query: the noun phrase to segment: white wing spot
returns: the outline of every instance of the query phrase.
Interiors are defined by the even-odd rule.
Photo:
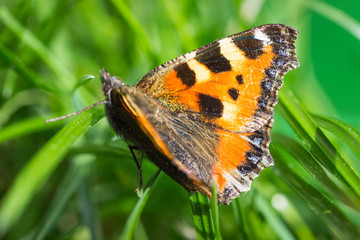
[[[222,119],[226,121],[233,121],[235,116],[237,116],[238,110],[239,112],[239,107],[235,104],[226,102],[222,102],[224,107],[223,112]]]
[[[266,34],[260,29],[256,29],[254,33],[254,35],[255,39],[256,39],[260,40],[264,42],[264,46],[268,44],[267,43],[271,41],[267,35],[268,34]]]
[[[195,72],[196,80],[196,82],[197,84],[209,81],[209,80],[211,76],[211,72],[207,67],[200,63],[195,59],[190,59],[192,60],[189,60],[187,64],[188,64],[189,68]]]
[[[231,38],[226,38],[219,40],[220,50],[221,54],[230,62],[231,66],[233,69],[240,65],[238,63],[238,62],[242,62],[246,60],[244,53],[234,44]]]

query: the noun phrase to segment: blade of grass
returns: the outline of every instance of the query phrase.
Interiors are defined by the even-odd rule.
[[[104,116],[104,110],[99,108],[92,108],[74,118],[72,121],[63,128],[43,146],[20,172],[16,177],[14,183],[8,190],[2,201],[0,209],[0,236],[4,236],[11,227],[17,222],[36,193],[42,186],[51,174],[62,160],[76,140],[80,138],[88,129]]]
[[[272,137],[275,143],[283,148],[288,150],[286,151],[294,157],[313,177],[318,182],[333,195],[333,196],[354,208],[360,209],[360,204],[356,197],[352,191],[342,185],[342,187],[338,186],[328,175],[326,172],[308,151],[299,143],[288,137],[283,135],[276,135],[275,133]]]
[[[15,123],[2,129],[0,129],[0,145],[4,142],[30,134],[40,131],[44,131],[48,129],[53,128],[60,126],[60,122],[53,124],[44,126],[45,119],[41,117],[33,117],[35,118],[26,119],[22,121],[18,122]]]
[[[132,31],[136,34],[138,39],[142,39],[139,42],[140,46],[142,49],[144,54],[146,54],[149,59],[154,60],[155,65],[156,64],[160,64],[159,63],[157,56],[153,54],[152,48],[148,37],[143,26],[140,23],[137,18],[126,4],[124,1],[118,0],[112,0],[112,1],[119,13],[125,20],[129,26]]]
[[[138,222],[143,209],[148,199],[156,184],[160,178],[162,174],[161,170],[159,168],[148,182],[137,203],[135,207],[127,220],[123,230],[119,238],[121,240],[129,240],[133,239],[134,232],[137,224]]]
[[[281,113],[307,149],[310,149],[310,152],[314,152],[317,159],[324,167],[336,176],[341,178],[340,174],[332,162],[320,148],[316,142],[316,126],[310,117],[308,113],[304,111],[300,104],[292,93],[284,86],[282,90],[279,95],[279,99],[278,108]]]
[[[233,208],[233,210],[236,222],[237,222],[237,226],[239,234],[239,239],[244,240],[249,239],[249,232],[248,234],[249,229],[247,225],[248,225],[248,222],[245,215],[244,203],[243,203],[241,198],[239,197],[235,199],[234,199],[231,205]]]
[[[0,110],[1,114],[0,115],[0,128],[5,124],[6,124],[13,114],[21,108],[25,106],[37,105],[42,103],[43,100],[44,102],[44,96],[41,91],[33,89],[29,89],[31,90],[26,90],[19,92],[6,101],[1,107]],[[23,100],[26,99],[26,101]]]
[[[355,191],[357,198],[360,198],[360,179],[357,173],[353,171],[353,170],[346,160],[342,158],[328,138],[325,135],[316,125],[309,113],[304,110],[294,96],[291,91],[284,87],[279,95],[279,101],[278,108],[282,114],[304,145],[315,158],[322,165],[341,181],[345,184],[349,186]]]
[[[81,181],[84,176],[88,173],[91,159],[81,159],[77,158],[72,161],[72,167],[66,174],[57,190],[52,202],[47,211],[46,215],[42,218],[43,220],[37,226],[37,235],[32,239],[40,240],[44,239],[48,233],[55,225],[61,214],[66,204],[74,193]]]
[[[215,179],[213,182],[212,194],[213,198],[211,202],[211,206],[213,221],[214,225],[215,237],[217,240],[221,240],[222,239],[220,231],[219,211],[218,205],[217,194],[217,185]]]
[[[316,124],[332,133],[338,137],[350,147],[355,154],[360,158],[360,132],[356,129],[348,124],[340,120],[336,119],[328,118],[316,115],[312,115],[316,123]]]
[[[2,85],[0,89],[0,95],[1,95],[3,99],[8,99],[15,94],[14,93],[14,92],[18,75],[20,75],[15,70],[11,68],[8,68],[8,70],[4,75],[2,78]],[[1,44],[0,42],[0,60],[2,56]],[[10,67],[10,63],[9,66]]]
[[[84,76],[79,79],[78,80],[73,90],[73,92],[79,88],[80,87],[88,83],[94,79],[96,77],[92,75],[86,75]]]
[[[197,192],[195,193],[190,193],[189,197],[192,209],[193,217],[194,222],[197,234],[199,240],[206,239],[214,239],[215,237],[215,231],[212,216],[209,198],[203,194]]]
[[[88,146],[84,146],[77,148],[72,149],[69,153],[69,155],[79,154],[86,153],[92,154],[98,157],[110,158],[114,159],[118,159],[123,157],[132,159],[132,157],[127,147],[126,149],[123,148],[107,146],[103,146],[88,145],[86,145]]]
[[[149,239],[148,235],[147,237],[146,228],[145,230],[144,226],[140,220],[137,228],[137,230],[138,231],[134,232],[134,238],[132,239],[150,240]]]
[[[337,236],[346,239],[356,239],[359,234],[359,230],[343,213],[332,201],[327,198],[320,192],[302,179],[302,178],[297,175],[296,170],[288,166],[284,159],[285,159],[279,151],[287,151],[281,147],[274,144],[269,147],[271,147],[271,152],[276,162],[277,166],[274,171],[296,194],[304,200],[315,213],[321,217],[334,232]]]
[[[181,39],[181,45],[185,47],[186,50],[190,51],[194,49],[200,45],[196,42],[196,38],[193,37],[191,33],[191,28],[190,30],[191,25],[187,25],[186,22],[187,19],[185,19],[183,14],[182,14],[184,6],[183,7],[182,2],[176,1],[161,0],[161,3],[164,8],[168,14],[166,15],[175,27],[175,29],[179,32],[179,36]],[[182,9],[179,11],[173,11],[173,9]]]
[[[257,209],[261,210],[260,214],[265,218],[268,223],[280,239],[285,239],[287,240],[296,239],[296,238],[291,232],[283,221],[279,215],[273,208],[267,200],[258,192],[257,191],[254,197],[256,209]]]
[[[323,1],[315,1],[301,0],[297,0],[300,2],[305,5],[309,8],[326,18],[332,21],[340,26],[344,29],[346,30],[356,38],[360,41],[360,23],[355,19],[350,16],[343,11],[330,5]]]
[[[96,208],[91,198],[89,182],[88,179],[89,175],[85,175],[81,179],[77,187],[77,198],[83,222],[87,226],[91,239],[95,240],[102,239],[101,234],[100,227],[98,223],[96,213],[97,213]],[[74,158],[79,161],[90,161],[94,159],[94,157],[90,155],[79,155]]]
[[[55,92],[57,88],[55,84],[51,84],[47,81],[41,78],[41,76],[34,72],[23,63],[23,62],[16,54],[9,50],[0,42],[0,55],[2,59],[3,59],[20,74],[31,83],[36,86],[40,88],[54,92]]]
[[[55,74],[61,83],[62,84],[53,83],[57,85],[58,89],[62,89],[65,92],[69,92],[73,87],[73,83],[75,82],[75,78],[72,75],[67,69],[47,47],[43,45],[41,41],[28,29],[22,26],[20,22],[13,16],[5,6],[1,6],[0,9],[0,19],[2,23],[8,29],[15,33],[22,42],[24,44],[30,48],[42,58],[44,62]]]

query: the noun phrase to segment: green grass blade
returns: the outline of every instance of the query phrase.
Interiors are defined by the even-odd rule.
[[[110,158],[114,159],[118,159],[123,157],[128,158],[132,158],[132,157],[127,147],[125,150],[118,147],[104,146],[88,145],[81,147],[72,149],[69,153],[70,155],[86,153],[92,154],[98,157]]]
[[[218,204],[217,195],[217,191],[216,182],[214,179],[213,183],[212,194],[213,198],[211,202],[211,209],[213,214],[212,214],[214,226],[215,236],[217,240],[221,240],[222,239],[220,229],[219,211]]]
[[[360,158],[360,132],[356,129],[348,124],[340,120],[331,118],[328,118],[316,115],[312,115],[316,123],[317,124],[321,127],[327,130],[335,135],[348,145],[356,155]]]
[[[360,209],[360,205],[359,201],[356,201],[357,198],[354,193],[344,186],[338,185],[328,176],[328,174],[307,150],[299,143],[292,139],[286,136],[282,135],[276,135],[275,133],[272,137],[275,143],[282,148],[287,150],[287,152],[303,166],[316,180],[319,183],[326,189],[334,196],[341,201],[345,203],[354,208]]]
[[[80,208],[82,219],[82,221],[87,228],[89,232],[91,239],[96,240],[101,239],[100,228],[98,224],[97,217],[97,212],[96,207],[93,203],[90,192],[90,184],[88,180],[88,176],[84,176],[81,180],[78,185],[77,192],[77,198]],[[89,161],[93,160],[93,156],[87,155],[80,155],[75,157],[76,160],[85,161]]]
[[[44,126],[45,119],[41,117],[33,117],[35,118],[31,118],[20,121],[5,127],[6,128],[0,129],[0,144],[1,144],[7,141],[27,135],[33,133],[40,131],[44,131],[48,129],[58,127],[61,123],[62,122],[57,122],[53,124],[46,125]]]
[[[315,123],[310,114],[306,112],[288,89],[285,86],[279,96],[279,101],[278,108],[284,117],[310,153],[314,155],[316,160],[341,181],[353,189],[359,199],[360,193],[360,179],[358,175],[348,163],[342,157],[336,150],[334,146],[321,130]]]
[[[0,236],[4,236],[11,226],[17,222],[34,196],[62,160],[76,140],[80,138],[88,129],[104,116],[104,110],[99,108],[92,108],[81,114],[76,117],[52,138],[30,159],[28,163],[17,176],[14,183],[7,192],[2,201],[0,209]]]
[[[203,221],[202,212],[201,214],[201,209],[198,197],[199,194],[197,193],[190,193],[189,197],[190,199],[192,210],[194,223],[198,238],[199,239],[207,239],[205,238],[206,234],[205,227]]]
[[[248,222],[246,218],[245,211],[244,203],[242,202],[243,200],[239,197],[235,199],[234,199],[231,205],[233,208],[233,210],[236,222],[237,222],[237,227],[239,234],[239,238],[242,240],[250,239],[249,238],[249,231]]]
[[[27,106],[36,105],[40,103],[40,105],[44,98],[42,92],[38,90],[30,89],[32,90],[26,90],[19,92],[6,101],[1,107],[0,110],[0,128],[7,123],[13,114],[17,111],[23,107]]]
[[[96,77],[92,75],[86,75],[84,76],[79,79],[78,80],[73,90],[73,92],[79,88],[80,87],[85,85],[91,81]]]
[[[38,240],[45,239],[48,233],[56,224],[66,204],[71,197],[74,193],[83,178],[87,173],[91,164],[88,164],[91,162],[87,159],[74,159],[72,167],[66,174],[60,185],[52,202],[48,209],[46,214],[43,218],[43,220],[38,224],[36,237],[33,239]]]
[[[256,209],[261,209],[261,210],[260,214],[263,216],[280,239],[288,240],[295,239],[297,238],[291,233],[291,232],[283,221],[279,215],[273,208],[267,200],[258,192],[257,193],[254,197]]]
[[[126,4],[124,1],[120,0],[112,0],[115,6],[119,13],[125,20],[132,31],[136,34],[138,39],[142,39],[139,42],[141,47],[143,51],[148,57],[149,59],[153,59],[156,60],[155,63],[158,63],[157,58],[153,53],[150,41],[145,31],[145,30],[138,20],[134,15],[131,10]]]
[[[161,0],[161,3],[163,7],[166,11],[169,19],[175,27],[175,29],[179,32],[179,36],[181,39],[181,44],[186,50],[190,51],[198,47],[200,45],[196,42],[196,38],[191,37],[191,26],[186,24],[186,20],[183,15],[182,12],[184,8],[181,1],[175,1]],[[182,11],[173,11],[173,9],[181,9]]]
[[[309,8],[326,18],[332,21],[340,26],[344,29],[346,30],[356,38],[360,41],[360,23],[355,19],[350,16],[340,9],[334,7],[327,3],[326,2],[317,0],[317,1],[300,0],[300,2],[307,6]]]
[[[288,166],[283,157],[278,150],[282,148],[279,146],[274,146],[270,148],[277,165],[274,172],[300,197],[307,203],[312,210],[324,220],[327,224],[338,236],[342,236],[345,239],[356,239],[360,234],[359,230],[337,206],[334,202],[330,200],[315,188],[306,182],[300,177],[297,174],[292,168]]]
[[[162,174],[161,170],[159,169],[152,177],[148,182],[137,203],[135,207],[129,217],[119,238],[121,240],[129,240],[133,239],[134,232],[137,224],[138,222],[143,209],[149,197],[157,182],[160,178]]]
[[[316,141],[316,136],[317,128],[315,124],[312,120],[309,115],[300,105],[300,104],[292,93],[285,86],[279,94],[279,99],[278,108],[283,116],[292,128],[307,149],[311,149],[315,154],[317,156],[317,160],[328,170],[336,176],[340,175],[338,171],[325,153],[321,150]]]
[[[48,90],[54,92],[57,88],[53,85],[57,85],[56,84],[51,84],[47,81],[43,80],[38,74],[34,72],[23,63],[23,62],[16,54],[9,50],[0,42],[0,54],[1,58],[7,62],[7,63],[13,67],[26,79],[31,83],[36,86],[40,88]]]
[[[61,63],[47,47],[43,45],[39,39],[31,32],[20,24],[14,16],[10,13],[6,7],[2,6],[0,9],[0,19],[2,23],[9,29],[15,33],[21,41],[39,55],[48,66],[55,74],[59,80],[60,80],[61,84],[57,84],[57,87],[67,92],[73,90],[73,83],[76,82],[74,77],[70,73],[65,66]],[[56,82],[53,83],[56,84]]]
[[[214,239],[215,237],[215,232],[210,203],[209,198],[203,194],[197,192],[195,193],[190,193],[190,201],[192,209],[193,217],[194,222],[197,234],[197,236],[199,240],[204,239]]]

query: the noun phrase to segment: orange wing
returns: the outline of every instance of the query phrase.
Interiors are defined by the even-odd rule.
[[[186,54],[155,69],[145,76],[137,86],[155,99],[173,114],[181,112],[192,112],[199,113],[203,120],[213,124],[222,129],[235,132],[250,132],[258,129],[272,117],[272,109],[276,101],[278,90],[282,84],[282,78],[285,73],[299,65],[295,55],[295,48],[294,44],[297,32],[292,28],[281,25],[264,25],[214,42],[197,50]]]
[[[276,24],[262,26],[219,40],[164,64],[147,74],[137,86],[160,104],[173,116],[178,116],[204,122],[213,127],[218,137],[215,148],[216,152],[216,163],[212,165],[212,176],[217,179],[219,195],[223,202],[228,202],[241,192],[249,190],[251,182],[261,171],[264,167],[274,164],[268,149],[270,138],[270,130],[273,120],[273,108],[277,101],[278,91],[282,84],[282,79],[285,73],[299,66],[295,51],[295,41],[297,37],[297,31],[291,27]]]

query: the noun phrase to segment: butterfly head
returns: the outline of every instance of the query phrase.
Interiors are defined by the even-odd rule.
[[[108,99],[110,98],[110,93],[112,89],[115,89],[125,85],[121,79],[115,76],[112,76],[108,73],[106,69],[104,69],[100,71],[100,73],[102,84],[103,92]]]

